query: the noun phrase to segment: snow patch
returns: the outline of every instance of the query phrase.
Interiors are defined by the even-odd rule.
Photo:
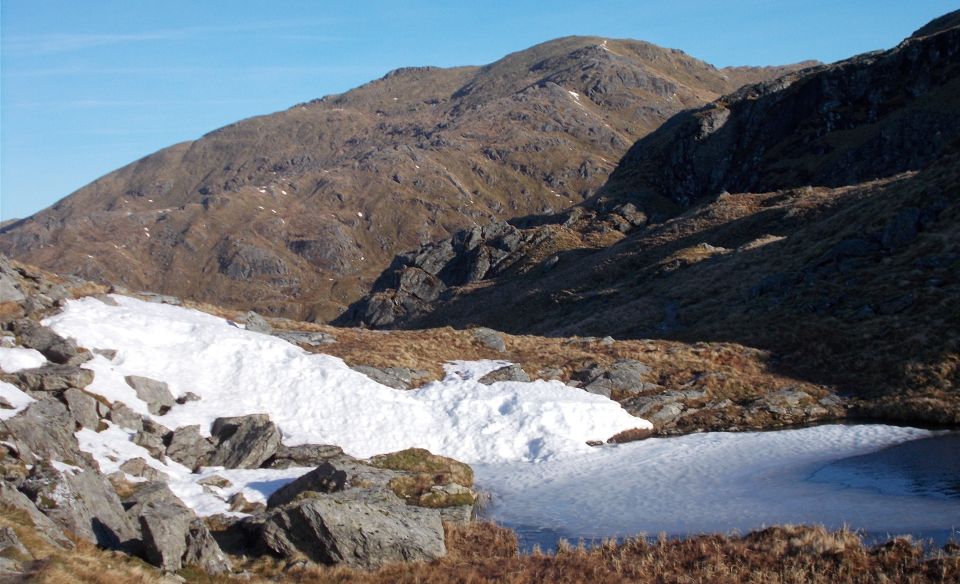
[[[8,373],[13,373],[25,369],[35,368],[43,365],[48,361],[38,350],[19,347],[11,348],[0,348],[0,369]]]
[[[0,397],[13,406],[13,409],[0,409],[0,420],[6,420],[12,418],[24,409],[31,403],[35,401],[34,399],[13,385],[6,382],[0,381]]]

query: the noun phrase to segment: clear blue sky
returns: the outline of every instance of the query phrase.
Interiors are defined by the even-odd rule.
[[[718,66],[779,64],[807,59],[833,61],[864,51],[891,47],[930,19],[960,7],[955,0],[787,0],[433,1],[160,0],[0,0],[0,84],[0,218],[24,217],[50,205],[93,179],[165,146],[194,138],[238,119],[279,110],[326,94],[342,92],[400,66],[484,64],[542,41],[571,34],[640,39],[683,50]]]

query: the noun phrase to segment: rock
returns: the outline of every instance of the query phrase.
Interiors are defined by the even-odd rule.
[[[0,303],[12,302],[17,303],[24,301],[25,297],[20,287],[16,273],[10,265],[6,256],[0,255]]]
[[[16,334],[22,346],[35,349],[42,353],[49,361],[59,364],[66,364],[77,355],[78,349],[76,342],[71,339],[65,339],[50,329],[30,319],[17,319],[8,324],[8,328]]]
[[[525,382],[529,382],[530,378],[524,370],[519,365],[511,364],[491,372],[481,377],[478,381],[483,384],[489,385],[496,382],[510,381]]]
[[[146,479],[149,481],[161,481],[166,478],[166,474],[150,466],[145,459],[139,457],[128,460],[119,466],[120,470],[134,477],[138,477]]]
[[[125,404],[121,402],[115,402],[112,407],[109,413],[109,420],[121,427],[135,431],[139,431],[143,429],[143,417]]]
[[[246,499],[242,492],[237,492],[228,499],[229,509],[230,511],[240,513],[254,514],[264,512],[267,508],[262,502],[252,502]]]
[[[172,305],[175,306],[181,306],[182,302],[179,298],[169,295],[165,295],[147,292],[140,292],[136,295],[147,302]]]
[[[398,275],[398,290],[411,295],[426,302],[431,302],[439,298],[442,293],[448,288],[440,278],[421,269],[413,267],[407,267],[400,271]]]
[[[34,466],[29,475],[19,487],[43,513],[64,529],[83,539],[107,548],[117,549],[140,536],[137,528],[127,516],[116,493],[104,477],[94,470],[75,468],[43,462]]]
[[[400,390],[407,390],[411,388],[415,380],[427,377],[429,373],[425,371],[399,367],[386,367],[382,368],[363,365],[354,365],[350,368],[356,371],[362,373],[378,383]]]
[[[214,450],[214,444],[201,434],[199,424],[179,428],[172,432],[167,442],[165,455],[193,470],[203,466]]]
[[[134,443],[144,448],[155,458],[161,461],[165,461],[166,446],[167,440],[171,433],[169,429],[149,418],[141,419],[142,429],[135,434],[133,440]]]
[[[100,416],[98,412],[98,402],[94,397],[87,393],[78,389],[70,388],[64,392],[63,397],[66,402],[69,411],[80,426],[94,430],[97,430],[100,422]]]
[[[0,557],[21,561],[28,561],[33,559],[32,555],[26,547],[22,543],[12,527],[7,526],[5,527],[0,527]]]
[[[302,467],[315,467],[329,459],[343,454],[342,448],[334,445],[317,445],[309,444],[289,447],[281,444],[274,455],[267,463],[268,468],[281,469],[297,466]]]
[[[57,392],[72,388],[82,389],[91,384],[94,378],[94,372],[71,365],[53,364],[36,368],[20,370],[15,375],[15,383],[25,391],[40,392]]]
[[[634,394],[657,388],[655,384],[647,383],[642,379],[651,372],[651,368],[639,361],[628,359],[622,359],[606,367],[595,364],[574,374],[572,378],[583,383],[583,389],[589,392],[610,397],[614,391],[624,394]]]
[[[321,332],[293,331],[277,331],[272,334],[277,337],[296,345],[319,346],[336,342],[335,336]]]
[[[328,462],[324,462],[315,469],[278,489],[268,498],[267,507],[274,508],[284,505],[294,500],[302,493],[331,493],[343,490],[347,476],[345,472],[336,468]]]
[[[265,334],[273,334],[273,329],[263,317],[254,311],[248,311],[244,317],[243,321],[246,327],[246,330]]]
[[[108,360],[112,361],[116,358],[117,354],[117,350],[111,349],[94,349],[93,352],[94,354],[102,356]]]
[[[197,481],[199,485],[214,487],[222,489],[232,486],[232,482],[222,476],[214,474]]]
[[[488,328],[481,327],[473,330],[473,335],[475,339],[483,345],[498,352],[506,352],[506,345],[502,336],[497,332]]]
[[[181,501],[166,501],[151,501],[143,506],[139,515],[139,521],[143,537],[143,548],[144,558],[149,562],[167,572],[176,572],[185,566],[196,565],[208,574],[219,574],[230,571],[231,565],[203,522],[195,513],[180,502]]]
[[[223,466],[227,468],[258,468],[276,453],[281,441],[281,435],[279,430],[266,414],[253,414],[240,417],[217,418],[212,425],[211,433],[217,442],[215,451],[210,455],[208,463],[211,466]]]
[[[176,403],[174,397],[170,391],[168,385],[164,382],[155,380],[145,377],[129,375],[124,378],[129,386],[133,388],[140,399],[147,403],[148,410],[151,414],[158,415],[163,415]]]
[[[74,433],[76,423],[74,418],[62,403],[51,396],[44,396],[29,405],[17,415],[5,421],[0,428],[0,438],[16,445],[21,459],[28,463],[38,463],[49,459],[60,460],[73,465],[87,466],[91,465],[86,455],[81,452]]]
[[[287,559],[303,558],[317,563],[334,564],[370,569],[392,562],[427,561],[438,559],[446,553],[440,511],[406,505],[389,491],[377,490],[353,489],[351,490],[301,499],[274,510],[267,516],[262,533],[262,542],[267,549]]]
[[[183,405],[187,403],[201,400],[201,396],[189,391],[176,398],[176,404]]]
[[[30,499],[7,482],[0,479],[0,504],[24,512],[29,518],[38,536],[51,545],[61,549],[70,549],[74,547],[73,541],[66,536],[60,527],[38,509]]]

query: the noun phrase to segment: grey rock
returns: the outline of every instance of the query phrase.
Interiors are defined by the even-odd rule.
[[[152,303],[166,304],[176,306],[181,306],[183,302],[179,298],[169,295],[165,295],[148,292],[140,292],[136,294],[143,300]]]
[[[132,476],[146,479],[149,481],[161,481],[165,479],[166,475],[149,465],[145,459],[137,457],[129,460],[120,465],[120,470]]]
[[[234,483],[219,475],[215,474],[206,477],[197,481],[197,483],[206,487],[213,487],[221,489],[230,487]]]
[[[266,548],[286,559],[305,559],[322,564],[338,564],[369,569],[393,562],[418,561],[429,561],[442,557],[446,552],[440,514],[437,510],[408,506],[389,491],[354,489],[346,491],[301,499],[273,511],[266,518],[261,537]]]
[[[162,462],[165,461],[166,446],[163,437],[144,430],[137,431],[133,438],[133,442],[148,451],[151,456]]]
[[[337,339],[332,335],[321,332],[297,331],[275,331],[273,335],[295,345],[320,346],[335,343]]]
[[[506,352],[506,345],[504,339],[498,332],[488,328],[481,327],[473,330],[473,335],[475,339],[483,345],[498,352]]]
[[[406,390],[411,388],[415,380],[421,379],[430,375],[427,371],[398,367],[376,367],[364,365],[350,365],[351,369],[364,374],[376,382],[386,386],[401,390]]]
[[[214,450],[214,444],[201,434],[199,424],[179,428],[172,432],[166,448],[166,455],[170,458],[193,470],[203,465]]]
[[[73,388],[69,388],[64,392],[63,397],[69,411],[80,426],[95,430],[98,428],[100,421],[100,416],[98,412],[98,401],[91,395],[81,390]]]
[[[75,341],[71,339],[65,339],[50,329],[30,319],[18,319],[9,323],[8,328],[15,333],[19,340],[21,345],[38,350],[49,360],[54,363],[65,364],[77,354],[78,348]]]
[[[125,404],[121,402],[115,402],[112,407],[109,413],[109,420],[119,426],[130,430],[139,431],[143,429],[143,416],[131,409]]]
[[[211,434],[217,443],[215,451],[210,455],[208,463],[211,466],[223,466],[227,468],[258,468],[276,453],[281,441],[281,435],[279,430],[266,414],[253,414],[240,417],[217,418],[212,425]]]
[[[332,458],[342,455],[343,451],[341,447],[333,445],[318,445],[310,444],[294,446],[286,446],[281,444],[274,455],[267,463],[268,468],[281,469],[293,467],[314,467]]]
[[[125,513],[120,501],[112,487],[101,474],[91,469],[76,469],[59,470],[51,464],[44,462],[34,466],[29,475],[19,487],[42,512],[65,530],[81,538],[101,546],[116,549],[139,537],[137,528]]]
[[[266,506],[260,502],[252,502],[246,499],[242,492],[237,492],[228,499],[229,509],[230,511],[240,513],[254,514],[266,511]]]
[[[17,346],[16,339],[14,335],[8,331],[0,331],[0,347],[5,348],[13,348]]]
[[[148,410],[151,414],[158,415],[163,415],[176,403],[174,397],[170,391],[168,385],[164,382],[151,379],[146,377],[129,375],[124,378],[129,386],[133,388],[140,399],[147,403]]]
[[[19,510],[25,513],[30,519],[37,534],[47,542],[55,547],[63,549],[70,549],[74,547],[72,540],[64,534],[63,530],[47,516],[43,514],[29,498],[5,481],[0,480],[0,503],[7,507]]]
[[[53,364],[30,369],[19,370],[15,375],[15,383],[25,391],[32,392],[59,392],[71,388],[82,389],[91,384],[94,378],[94,372],[71,365]]]
[[[273,329],[266,320],[259,314],[253,311],[248,311],[243,320],[246,326],[246,330],[266,334],[273,334]]]
[[[140,515],[144,507],[148,504],[158,502],[175,503],[180,503],[180,501],[165,482],[160,480],[137,484],[134,490],[123,499],[123,505],[127,515],[132,521],[137,522]]]
[[[23,544],[12,527],[0,527],[0,557],[12,558],[23,561],[33,559],[32,555],[29,551]]]
[[[173,496],[173,499],[149,501],[142,506],[138,517],[143,537],[143,554],[147,561],[167,572],[176,572],[185,566],[196,565],[209,574],[220,574],[230,571],[231,565],[203,522],[196,514]]]
[[[0,255],[0,303],[13,302],[22,302],[25,298],[20,286],[16,273],[5,256]]]
[[[909,207],[902,210],[892,219],[885,225],[881,237],[881,243],[885,249],[894,251],[904,247],[916,238],[920,230],[920,223],[921,213],[920,209],[913,207]]]
[[[398,275],[398,289],[402,292],[409,294],[426,302],[431,302],[439,298],[440,294],[448,288],[440,278],[421,269],[413,267],[407,267],[400,271]]]
[[[574,374],[573,378],[583,384],[583,389],[589,392],[610,397],[613,391],[629,394],[634,394],[658,388],[655,384],[645,382],[643,378],[652,371],[650,367],[639,361],[628,359],[622,359],[606,367],[595,364]]]
[[[111,361],[116,358],[117,350],[111,349],[93,349],[94,354],[102,356]]]
[[[91,465],[90,458],[79,450],[79,445],[74,434],[76,423],[75,419],[60,401],[50,395],[41,397],[15,416],[5,421],[0,428],[0,437],[16,446],[22,460],[29,463],[37,463],[51,459],[59,460],[71,464],[85,467]]]
[[[187,403],[201,400],[200,396],[192,392],[188,391],[181,395],[176,398],[176,404],[183,405]]]
[[[343,490],[346,482],[347,474],[343,470],[339,470],[328,462],[324,462],[315,469],[278,489],[268,498],[267,507],[274,508],[287,504],[303,493],[331,493]]]
[[[531,377],[518,365],[514,364],[510,364],[489,373],[480,378],[478,381],[483,384],[489,385],[493,383],[506,381],[529,382]]]

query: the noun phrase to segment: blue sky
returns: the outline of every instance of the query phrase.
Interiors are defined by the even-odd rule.
[[[960,7],[955,0],[735,0],[487,1],[334,2],[283,0],[260,1],[244,0],[0,0],[0,219],[28,216],[102,175],[165,146],[198,137],[211,130],[249,116],[272,112],[327,94],[345,91],[400,66],[484,64],[542,41],[573,34],[642,39],[684,51],[719,66],[779,64],[807,59],[834,61],[864,51],[891,47],[932,18]]]

